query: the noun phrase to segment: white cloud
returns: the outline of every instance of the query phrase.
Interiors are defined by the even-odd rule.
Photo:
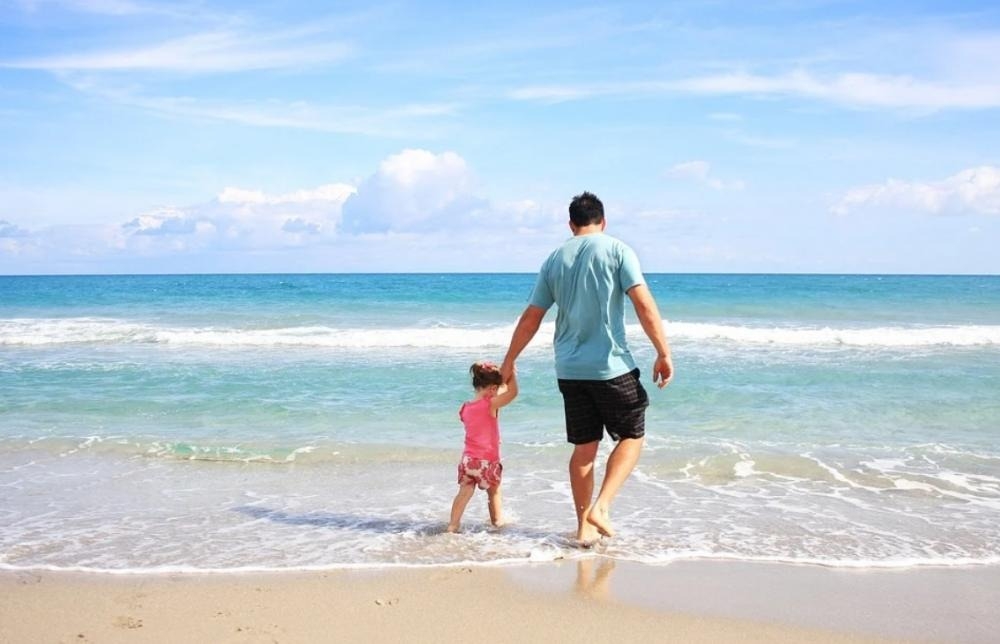
[[[19,237],[0,237],[0,272],[115,272],[337,270],[534,270],[554,245],[567,236],[567,199],[552,204],[526,198],[494,203],[480,194],[470,165],[457,153],[406,149],[385,158],[373,173],[357,186],[337,182],[280,193],[239,186],[224,187],[215,198],[194,205],[151,207],[114,225],[90,224],[48,226]],[[646,236],[655,230],[656,221],[642,228]],[[20,227],[2,228],[20,234]],[[626,229],[626,216],[617,221]]]
[[[185,235],[195,233],[199,220],[176,208],[168,207],[142,214],[122,225],[122,229],[130,234],[145,235]]]
[[[379,233],[436,229],[454,225],[462,226],[462,220],[474,217],[488,207],[488,202],[472,194],[473,176],[463,158],[453,152],[434,153],[419,149],[407,149],[384,160],[376,173],[362,182],[357,193],[345,202],[341,231],[351,234]]]
[[[848,190],[831,209],[834,213],[842,215],[861,209],[878,208],[914,211],[945,215],[952,214],[977,214],[1000,215],[1000,168],[993,166],[980,166],[964,170],[940,181],[918,182],[889,179],[883,183],[857,187]]]
[[[230,187],[225,188],[218,196],[215,204],[210,204],[206,209],[212,211],[214,219],[228,228],[241,230],[240,236],[246,243],[269,245],[278,239],[282,245],[299,245],[307,242],[307,237],[314,238],[323,235],[331,238],[340,220],[344,203],[358,191],[354,186],[344,183],[331,183],[308,189],[304,189],[282,194],[267,194],[262,191]]]
[[[418,149],[407,149],[383,159],[376,172],[356,186],[339,182],[279,194],[228,185],[212,201],[183,207],[167,206],[141,213],[120,226],[116,246],[148,255],[217,250],[257,251],[340,243],[352,239],[406,235],[420,237],[447,229],[450,234],[479,233],[477,225],[499,226],[490,215],[494,210],[488,201],[474,194],[473,175],[464,159],[454,152],[435,153]],[[529,225],[541,211],[529,200],[510,210],[520,224]]]
[[[162,207],[140,214],[119,227],[120,236],[115,240],[115,246],[125,251],[151,256],[230,250],[250,252],[301,246],[330,240],[339,221],[343,204],[356,190],[352,185],[341,183],[333,183],[282,194],[269,194],[263,191],[229,186],[222,190],[216,199],[204,203],[181,207]]]
[[[694,160],[675,164],[664,173],[667,178],[692,181],[699,183],[715,190],[744,190],[745,182],[741,180],[724,181],[712,175],[710,163],[702,160]]]

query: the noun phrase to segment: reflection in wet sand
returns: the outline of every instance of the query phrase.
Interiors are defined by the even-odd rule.
[[[577,560],[577,575],[575,590],[580,594],[596,600],[607,600],[609,596],[609,589],[608,585],[611,572],[615,567],[615,560],[603,557],[589,557]]]

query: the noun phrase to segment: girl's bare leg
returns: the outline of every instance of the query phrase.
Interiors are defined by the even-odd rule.
[[[462,516],[469,501],[473,495],[475,490],[475,485],[469,484],[462,484],[453,502],[451,511],[450,520],[446,532],[455,533],[459,531]]]
[[[496,485],[487,489],[488,501],[488,507],[492,525],[499,528],[503,525],[502,508],[502,501],[501,484]]]

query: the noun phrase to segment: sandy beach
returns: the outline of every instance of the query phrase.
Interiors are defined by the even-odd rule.
[[[0,641],[18,644],[33,642],[296,642],[368,641],[461,642],[485,636],[493,641],[860,642],[916,641],[993,642],[1000,622],[994,607],[1000,603],[1000,570],[993,568],[854,571],[802,566],[716,562],[682,562],[667,566],[648,566],[598,557],[537,566],[493,567],[446,567],[289,573],[121,575],[58,572],[6,572],[0,575]]]

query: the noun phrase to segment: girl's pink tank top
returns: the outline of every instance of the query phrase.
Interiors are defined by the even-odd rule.
[[[477,400],[464,403],[459,411],[459,415],[465,427],[465,445],[463,454],[473,457],[493,461],[500,461],[500,440],[498,419],[491,414],[490,407],[490,397],[485,396]]]

